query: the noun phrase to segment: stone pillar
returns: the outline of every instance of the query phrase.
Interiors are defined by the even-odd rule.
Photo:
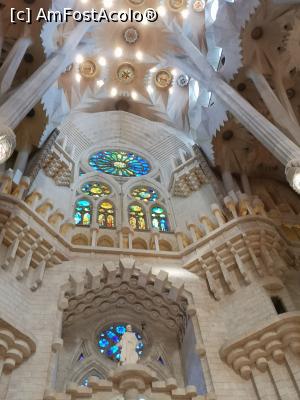
[[[235,189],[234,181],[232,175],[230,171],[222,171],[222,178],[226,193],[228,194],[229,193]]]
[[[192,240],[193,244],[194,243],[198,241],[197,232],[197,227],[196,223],[190,220],[187,223],[187,227],[191,236]]]
[[[31,145],[28,144],[24,146],[19,150],[14,166],[14,169],[15,173],[19,170],[23,175],[26,168],[28,160],[31,150]]]
[[[250,196],[252,195],[252,192],[248,176],[245,172],[242,172],[240,176],[241,178],[241,180],[243,192]]]
[[[11,87],[12,83],[17,71],[28,48],[32,44],[32,40],[30,34],[29,26],[25,23],[25,29],[23,34],[16,42],[6,58],[0,70],[0,95],[5,94]]]
[[[176,240],[177,238],[178,247],[180,251],[184,249],[183,239],[183,235],[182,231],[178,228],[175,230]]]
[[[298,124],[295,120],[291,118],[289,114],[285,108],[281,103],[276,95],[265,78],[264,75],[258,72],[253,69],[247,69],[247,75],[253,82],[256,88],[270,112],[275,122],[282,128],[286,131],[290,139],[294,141],[299,144],[300,140],[299,139],[300,128]]]
[[[160,251],[159,241],[160,233],[160,232],[154,228],[151,231],[151,235],[153,239],[154,237],[155,251]]]
[[[178,25],[172,24],[172,30],[178,43],[184,51],[186,56],[180,58],[166,55],[166,59],[171,62],[173,66],[179,68],[201,83],[203,86],[212,91],[219,100],[223,102],[227,110],[231,112],[245,127],[250,132],[286,167],[286,176],[289,183],[296,191],[300,193],[300,148],[266,118],[262,115],[246,100],[222,78],[220,74],[213,70],[206,58],[182,31]]]
[[[52,85],[71,62],[75,51],[78,45],[92,24],[86,23],[79,23],[74,30],[73,30],[62,48],[57,51],[54,55],[44,62],[45,63],[5,101],[0,107],[0,136],[4,135],[5,137],[11,135],[12,131],[23,119],[28,113],[39,101],[43,95]]]

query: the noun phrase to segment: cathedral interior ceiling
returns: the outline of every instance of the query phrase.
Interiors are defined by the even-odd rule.
[[[35,113],[22,121],[17,130],[17,138],[20,146],[27,136],[34,146],[40,146],[54,128],[58,126],[70,111],[81,111],[91,113],[115,110],[123,110],[154,121],[162,122],[182,132],[197,131],[195,141],[199,140],[208,157],[218,166],[224,167],[224,153],[230,168],[234,173],[239,167],[256,176],[257,168],[263,169],[265,175],[283,179],[283,168],[240,124],[236,122],[216,99],[212,99],[208,106],[201,109],[202,122],[196,122],[190,109],[188,87],[184,81],[184,72],[165,64],[164,58],[168,59],[173,40],[171,25],[175,20],[185,32],[189,31],[202,51],[213,53],[213,43],[223,51],[217,69],[256,109],[273,122],[273,116],[246,73],[249,68],[256,68],[265,75],[271,87],[277,92],[280,83],[290,102],[290,112],[299,122],[299,54],[297,37],[299,24],[297,8],[290,6],[274,6],[271,0],[263,0],[245,4],[239,1],[221,4],[217,20],[213,21],[203,14],[191,10],[187,19],[177,12],[170,12],[168,24],[101,24],[86,37],[78,56],[54,86],[45,95],[41,103],[35,107]],[[19,84],[41,65],[45,58],[62,45],[72,28],[70,24],[54,26],[35,22],[29,28],[33,41],[17,73],[14,86]],[[3,58],[25,28],[22,24],[9,24],[9,6],[20,7],[20,1],[2,1],[5,34]],[[30,4],[35,14],[40,7],[58,9],[64,6],[63,2],[44,0]],[[230,6],[234,8],[239,17],[234,26],[224,25],[231,12]],[[233,131],[235,140],[221,140],[228,131]],[[270,75],[274,70],[278,71],[276,80]],[[74,5],[80,9],[83,4],[73,1]],[[122,55],[115,55],[114,51],[120,48]],[[120,6],[126,7],[130,4],[124,0]],[[144,2],[142,9],[146,8],[152,2]],[[179,51],[177,47],[173,47],[174,54]],[[210,143],[217,134],[212,147]],[[165,69],[165,74],[158,74]]]

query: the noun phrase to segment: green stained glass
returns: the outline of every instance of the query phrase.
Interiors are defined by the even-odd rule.
[[[138,200],[146,202],[153,202],[157,200],[158,200],[158,194],[153,188],[141,186],[134,189],[133,189],[131,193],[132,197]]]
[[[105,184],[96,182],[89,182],[82,185],[81,190],[84,193],[90,196],[97,198],[98,198],[111,195],[111,190],[109,186]]]
[[[149,173],[151,168],[149,162],[144,159],[140,156],[132,152],[107,150],[98,152],[92,155],[89,160],[89,165],[94,169],[100,172],[116,176],[125,177],[137,177],[145,175]]]
[[[158,229],[163,232],[165,232],[169,231],[169,227],[167,215],[167,214],[163,207],[157,206],[151,208],[151,219],[152,225],[153,227]]]
[[[136,204],[133,204],[129,206],[129,223],[133,230],[146,230],[147,228],[145,214],[143,209],[140,205]]]
[[[89,200],[81,199],[76,201],[74,215],[75,225],[89,226],[91,222],[91,218],[92,206]]]

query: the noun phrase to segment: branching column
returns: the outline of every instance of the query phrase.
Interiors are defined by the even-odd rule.
[[[32,44],[32,40],[30,36],[30,32],[27,24],[24,33],[16,42],[6,58],[0,70],[0,94],[2,95],[6,93],[11,87],[12,83],[17,71],[28,48]]]
[[[91,26],[89,23],[79,23],[72,32],[66,41],[63,47],[54,54],[25,82],[8,98],[6,102],[1,105],[0,110],[0,136],[8,135],[7,132],[10,131],[10,135],[13,135],[13,130],[39,101],[43,95],[54,82],[58,79],[61,74],[71,62],[78,44]]]
[[[185,57],[172,57],[173,63],[184,71],[190,74],[190,76],[197,80],[205,87],[210,90],[223,102],[226,107],[247,129],[250,132],[286,167],[286,176],[291,186],[300,193],[300,148],[266,118],[262,115],[234,89],[227,83],[223,79],[217,72],[215,72],[206,59],[195,45],[186,37],[178,26],[173,24],[172,29],[176,37],[177,41],[185,53]]]
[[[247,75],[253,82],[257,90],[261,96],[270,112],[274,120],[281,127],[287,131],[289,137],[298,144],[300,143],[300,128],[298,124],[295,120],[291,118],[289,114],[281,103],[263,75],[253,69],[247,69]]]

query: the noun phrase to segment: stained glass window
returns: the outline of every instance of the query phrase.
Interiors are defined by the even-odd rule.
[[[123,335],[127,330],[126,328],[127,324],[117,324],[119,325],[114,325],[100,333],[98,337],[98,346],[101,354],[105,355],[109,358],[115,361],[120,361],[120,349],[118,345]],[[139,332],[133,330],[139,342],[136,348],[138,355],[141,356],[143,352],[144,348],[144,344],[141,336]]]
[[[89,165],[94,169],[100,172],[112,175],[123,177],[136,177],[145,175],[150,172],[150,166],[149,162],[144,159],[140,156],[136,154],[131,152],[121,151],[113,151],[109,150],[107,151],[102,151],[98,152],[90,157],[89,161]]]
[[[141,186],[142,187],[138,187],[132,190],[131,194],[134,199],[142,201],[146,202],[153,202],[157,200],[158,200],[158,193],[153,189],[154,188]]]
[[[143,209],[140,205],[136,204],[131,204],[129,207],[129,223],[133,230],[146,230],[147,228],[145,213]]]
[[[169,227],[167,215],[165,209],[159,206],[153,206],[151,210],[151,216],[152,226],[155,228],[159,229],[159,230],[164,232],[169,231]]]
[[[92,206],[90,201],[85,199],[81,199],[76,201],[75,206],[74,218],[75,222],[76,225],[89,226],[91,223]]]
[[[109,186],[105,184],[97,182],[88,182],[81,186],[81,191],[86,194],[93,197],[98,198],[110,195],[111,194],[111,190]]]
[[[100,227],[103,228],[115,228],[116,224],[115,211],[114,207],[112,203],[107,201],[103,201],[99,206],[98,213],[98,222]]]

